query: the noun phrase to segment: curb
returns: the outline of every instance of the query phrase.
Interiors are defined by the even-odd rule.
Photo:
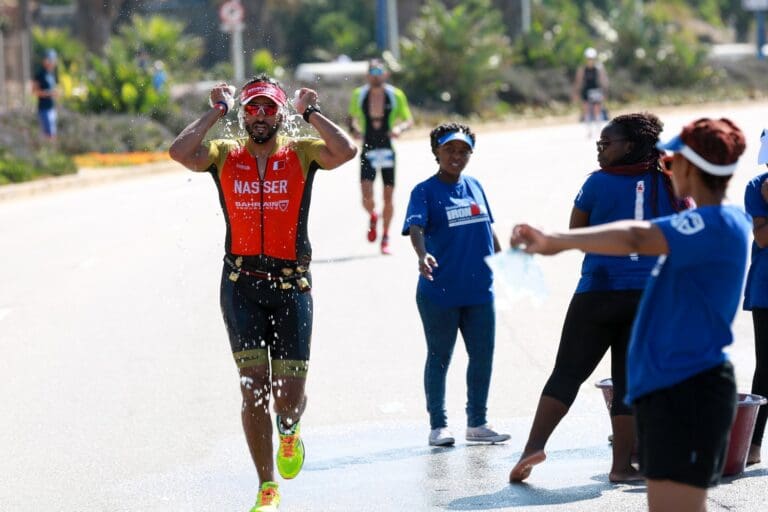
[[[185,170],[183,166],[170,160],[139,165],[105,168],[80,168],[76,174],[57,177],[51,177],[28,182],[0,186],[0,203],[74,188],[101,184],[143,176]],[[468,120],[461,121],[471,126],[476,133],[483,133],[499,131],[514,131],[576,122],[576,110],[567,113],[528,118],[509,119],[496,121]],[[681,105],[657,105],[651,110],[661,117],[670,114],[678,114],[682,112],[692,112],[702,108],[749,108],[768,104],[766,100],[746,100],[741,100],[698,103]],[[402,140],[424,139],[428,145],[428,139],[431,128],[423,126],[417,126],[400,136]],[[629,104],[616,109],[614,116],[619,114],[646,110],[648,106]],[[450,116],[446,116],[446,121],[450,121]]]
[[[106,168],[80,168],[76,174],[57,177],[50,177],[28,182],[0,186],[0,203],[17,199],[21,199],[68,189],[78,188],[108,183],[137,177],[184,170],[181,165],[172,161],[164,161],[134,166],[126,166]]]

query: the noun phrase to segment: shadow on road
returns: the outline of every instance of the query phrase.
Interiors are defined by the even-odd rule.
[[[509,485],[495,493],[489,494],[463,497],[450,502],[445,508],[449,510],[488,510],[503,507],[538,506],[545,505],[555,505],[595,499],[599,498],[605,491],[611,490],[613,485],[598,483],[552,490],[540,488],[523,483],[521,484]]]
[[[326,264],[341,263],[353,261],[360,260],[372,259],[382,257],[382,254],[362,254],[360,255],[354,255],[333,257],[317,259],[312,259],[312,264]]]
[[[337,470],[345,467],[366,464],[373,464],[379,462],[390,462],[400,460],[422,457],[433,453],[434,449],[423,447],[412,447],[408,448],[400,448],[359,456],[348,456],[331,459],[322,460],[305,465],[304,471],[316,471]]]

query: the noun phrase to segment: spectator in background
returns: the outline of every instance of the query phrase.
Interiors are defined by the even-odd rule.
[[[152,70],[152,84],[154,89],[159,93],[165,92],[165,87],[167,80],[167,75],[164,68],[164,63],[160,60],[155,60]]]
[[[574,81],[573,92],[573,101],[577,102],[580,97],[582,104],[582,119],[586,125],[588,138],[593,136],[593,126],[597,127],[599,122],[604,119],[603,106],[608,85],[608,78],[602,65],[598,60],[598,53],[595,48],[589,47],[584,52],[585,64],[578,68]]]
[[[38,98],[38,115],[40,122],[42,134],[47,138],[51,140],[56,139],[57,129],[57,114],[55,104],[55,99],[58,95],[58,82],[56,74],[57,62],[57,55],[56,51],[52,49],[47,49],[43,56],[42,66],[35,76],[32,85],[33,94]]]
[[[384,185],[382,214],[383,228],[381,243],[381,254],[390,254],[388,230],[394,213],[393,196],[395,181],[395,156],[391,141],[414,124],[406,96],[403,91],[387,83],[388,73],[383,62],[373,58],[369,63],[367,78],[368,83],[356,89],[353,93],[349,104],[348,117],[349,130],[352,135],[363,140],[363,148],[361,154],[361,185],[363,205],[369,216],[367,238],[370,243],[376,242],[378,215],[375,210],[375,201],[373,195],[373,186],[377,172],[381,172]]]
[[[746,187],[744,202],[747,213],[752,217],[754,241],[752,245],[751,262],[745,289],[744,309],[752,312],[755,343],[755,371],[753,377],[751,392],[763,396],[768,396],[768,248],[768,186],[768,171],[753,178]],[[761,462],[761,448],[768,412],[768,406],[760,406],[746,464],[754,464]],[[761,137],[761,146],[758,158],[758,165],[768,164],[768,130],[763,130]]]

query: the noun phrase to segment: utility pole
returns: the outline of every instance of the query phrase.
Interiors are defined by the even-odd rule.
[[[20,74],[22,97],[22,103],[25,104],[27,99],[27,89],[31,79],[31,67],[30,28],[31,24],[28,0],[19,0],[19,11],[20,21],[19,25],[20,55]]]
[[[377,47],[382,52],[387,49],[388,27],[388,0],[376,0],[375,25],[375,35]]]
[[[399,58],[399,39],[397,13],[397,4],[396,0],[377,0],[375,16],[375,34],[377,47],[382,52],[387,51],[391,52],[396,59]]]
[[[768,0],[742,0],[742,8],[748,11],[754,11],[755,13],[757,30],[756,38],[757,44],[757,57],[760,61],[765,59],[764,49],[766,42],[766,35],[765,31],[766,27],[766,11],[768,11]]]
[[[523,34],[529,34],[531,27],[531,0],[521,0],[521,28]]]
[[[4,43],[5,35],[1,26],[0,29],[0,106],[4,109],[8,107],[8,101],[6,89],[5,58],[5,50]]]
[[[766,10],[760,10],[756,11],[757,31],[757,58],[760,60],[765,60],[765,54],[764,49],[766,42]]]
[[[230,34],[231,38],[231,56],[233,64],[234,81],[241,84],[244,80],[244,66],[243,43],[242,32],[243,34],[245,12],[240,0],[229,0],[221,5],[219,9],[219,16],[222,23],[221,28],[222,31]]]
[[[388,7],[387,11],[388,19],[388,48],[395,58],[399,60],[400,55],[399,52],[399,34],[398,25],[397,4],[397,0],[388,0]]]

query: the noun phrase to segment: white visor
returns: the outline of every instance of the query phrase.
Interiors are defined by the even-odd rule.
[[[733,174],[737,167],[737,162],[727,165],[719,165],[711,163],[698,154],[691,148],[684,143],[679,135],[665,143],[660,142],[656,145],[657,149],[679,153],[685,157],[690,162],[703,171],[716,176],[729,176]]]
[[[758,157],[758,164],[760,165],[764,164],[768,164],[768,129],[763,129],[760,140],[761,144]]]

